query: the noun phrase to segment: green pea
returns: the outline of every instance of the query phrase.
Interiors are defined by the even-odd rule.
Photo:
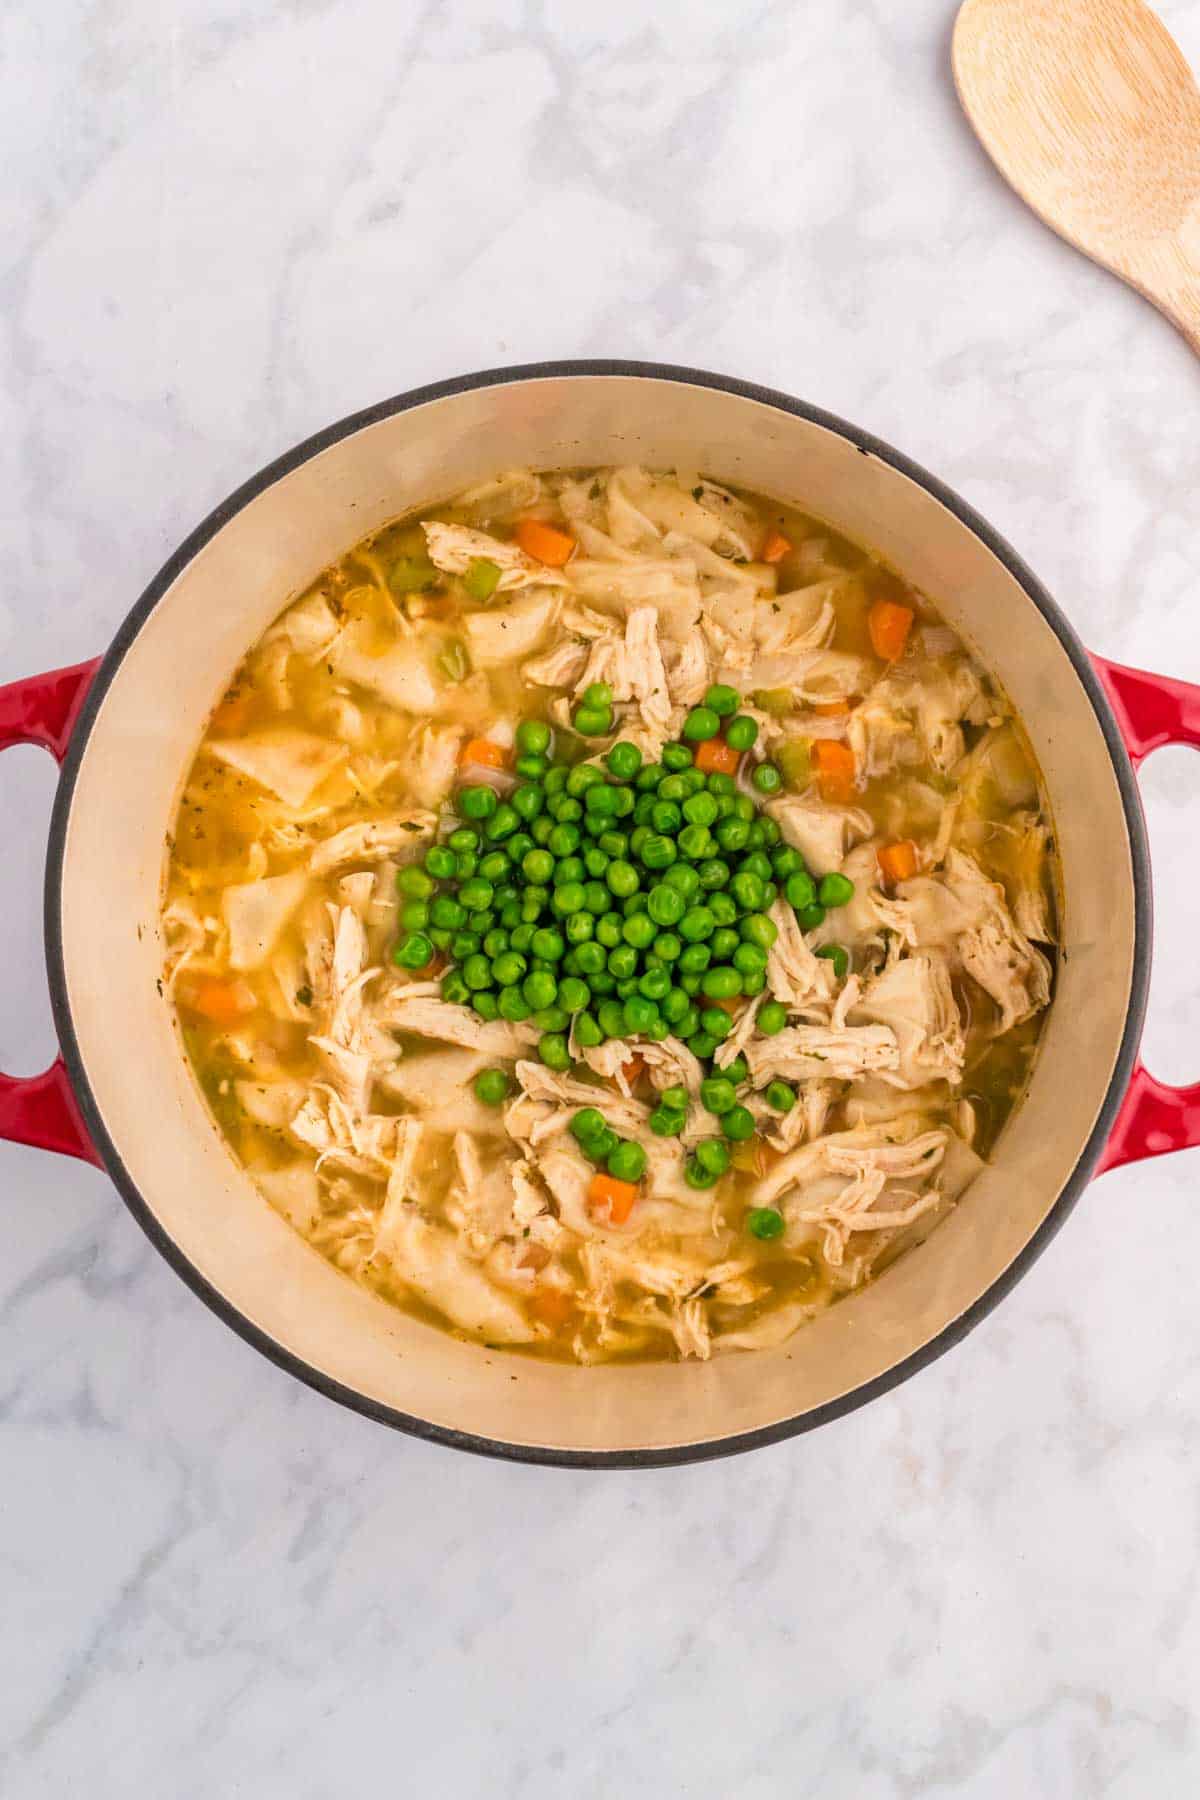
[[[565,858],[576,852],[581,840],[581,832],[575,823],[559,823],[555,826],[547,840],[546,849],[554,858]]]
[[[661,1014],[674,1026],[678,1026],[686,1016],[690,1005],[689,997],[681,987],[669,986],[668,990],[659,1002]]]
[[[770,861],[773,873],[778,880],[784,882],[793,874],[804,871],[805,867],[804,860],[798,851],[792,846],[784,844],[770,852]]]
[[[769,817],[764,817],[757,821],[761,844],[768,849],[772,849],[779,844],[782,836],[781,828],[776,820]]]
[[[743,1105],[736,1105],[726,1113],[722,1120],[722,1128],[726,1136],[732,1141],[744,1141],[753,1136],[755,1129],[755,1121],[751,1112]]]
[[[707,968],[711,961],[711,951],[706,943],[696,942],[688,945],[682,952],[678,961],[679,970],[685,974],[700,974]]]
[[[562,1072],[570,1067],[571,1059],[566,1037],[560,1032],[548,1032],[543,1033],[538,1042],[538,1054],[544,1065],[555,1071]]]
[[[733,801],[736,793],[736,784],[733,776],[720,771],[714,771],[706,776],[706,786],[709,793],[717,797],[719,801]],[[722,810],[718,816],[725,817],[731,816],[732,805],[726,810]]]
[[[449,948],[450,954],[456,962],[462,962],[466,957],[479,951],[481,946],[481,940],[478,933],[471,931],[460,931],[453,934]]]
[[[572,722],[575,730],[582,736],[593,737],[605,737],[611,734],[613,726],[613,715],[610,707],[603,708],[580,705],[574,713]]]
[[[651,889],[647,898],[647,913],[655,924],[665,927],[675,925],[682,919],[687,908],[687,903],[678,889],[664,882],[656,885]]]
[[[500,928],[494,928],[484,935],[481,945],[482,950],[489,959],[493,960],[509,948],[510,944],[509,934]]]
[[[806,933],[817,929],[823,924],[826,916],[824,907],[818,902],[797,910],[796,914],[797,922],[802,932]]]
[[[586,1107],[575,1112],[569,1123],[568,1128],[572,1136],[581,1144],[586,1144],[607,1129],[607,1122],[597,1108]]]
[[[614,915],[606,915],[595,922],[594,932],[596,940],[608,950],[623,941],[623,922]]]
[[[574,1029],[577,1043],[584,1048],[598,1047],[604,1040],[605,1033],[592,1012],[582,1011],[576,1017]]]
[[[691,825],[706,827],[713,825],[718,817],[718,808],[716,799],[709,792],[698,792],[689,796],[682,804],[682,813]]]
[[[585,814],[602,815],[610,818],[617,813],[621,804],[619,796],[622,790],[601,783],[588,787],[584,796]]]
[[[614,777],[624,782],[632,781],[637,775],[642,765],[642,753],[634,744],[619,740],[609,751],[605,759],[608,768]]]
[[[495,884],[502,882],[510,873],[510,861],[506,851],[496,848],[481,857],[477,871],[480,877]]]
[[[818,886],[817,896],[821,904],[828,909],[844,906],[853,898],[855,890],[854,882],[843,874],[834,872],[822,877]]]
[[[667,964],[675,962],[679,957],[683,948],[681,939],[673,932],[666,931],[659,934],[654,941],[654,952],[662,963]]]
[[[543,785],[548,796],[557,796],[562,793],[569,771],[563,764],[552,764],[546,773]]]
[[[583,807],[581,801],[568,792],[557,799],[554,806],[554,816],[560,823],[567,824],[577,823],[583,817]]]
[[[653,1002],[635,993],[623,1002],[623,1012],[626,1030],[631,1034],[637,1034],[645,1031],[657,1015],[657,1008]]]
[[[610,891],[619,898],[628,898],[636,892],[641,882],[636,868],[630,863],[621,859],[615,859],[609,865],[605,873],[605,880]]]
[[[723,820],[717,825],[714,834],[720,848],[729,853],[735,853],[745,848],[748,841],[750,828],[748,823],[738,817],[730,817]]]
[[[448,847],[435,845],[428,850],[424,859],[425,868],[429,875],[439,880],[448,879],[454,875],[456,864],[455,852],[449,851]]]
[[[530,941],[531,950],[535,957],[550,963],[556,962],[562,958],[565,952],[565,942],[561,933],[552,927],[540,927],[534,931]]]
[[[640,847],[640,857],[643,864],[648,870],[654,871],[667,870],[676,860],[678,852],[675,844],[670,837],[662,834],[651,834],[645,839]]]
[[[772,870],[769,858],[760,850],[752,850],[742,858],[739,872],[750,873],[754,875],[765,884],[771,878]]]
[[[619,980],[628,979],[635,974],[638,963],[638,952],[631,946],[623,942],[614,948],[608,955],[607,968],[612,975]]]
[[[615,1178],[635,1183],[640,1180],[645,1170],[647,1158],[645,1149],[634,1141],[621,1139],[606,1159],[608,1172]]]
[[[679,772],[666,776],[658,790],[658,803],[681,803],[691,791]]]
[[[425,929],[430,921],[430,910],[427,901],[416,899],[409,899],[401,906],[399,916],[400,926],[409,931],[420,931]]]
[[[621,831],[607,830],[601,834],[598,840],[598,851],[610,859],[627,857],[629,849],[629,839],[627,834]]]
[[[686,996],[693,997],[700,994],[701,974],[693,972],[684,972],[679,975],[679,985]]]
[[[603,773],[590,763],[579,763],[569,771],[566,783],[566,796],[570,799],[580,800],[590,787],[603,782]],[[582,808],[575,816],[581,816]]]
[[[739,701],[739,696],[736,690],[725,684],[713,684],[707,691],[704,697],[704,706],[721,718],[728,717],[736,712]]]
[[[732,1022],[728,1014],[721,1008],[711,1007],[701,1009],[701,1026],[705,1034],[720,1043],[727,1037],[732,1029]]]
[[[564,932],[569,943],[582,946],[593,937],[596,927],[594,916],[586,911],[570,915],[564,922]]]
[[[681,773],[680,778],[685,798],[706,789],[707,785],[707,777],[699,770],[694,768]]]
[[[545,797],[539,785],[526,783],[518,786],[512,793],[510,803],[521,818],[528,822],[544,810]]]
[[[706,1170],[693,1156],[685,1163],[684,1174],[685,1182],[693,1188],[703,1190],[714,1186],[719,1178],[718,1174]]]
[[[756,944],[740,942],[732,954],[733,965],[742,975],[755,974],[765,969],[767,964],[767,953]]]
[[[773,920],[763,913],[749,913],[739,921],[739,931],[743,941],[756,945],[765,951],[769,950],[775,942],[778,935],[778,928]]]
[[[738,1054],[724,1068],[725,1077],[737,1086],[746,1081],[749,1075],[748,1063],[744,1055]]]
[[[400,870],[396,877],[398,892],[412,899],[427,900],[435,891],[435,882],[425,870],[415,865],[410,865]]]
[[[690,767],[693,761],[693,753],[687,745],[675,742],[666,745],[661,754],[661,764],[669,773],[675,773]]]
[[[652,802],[649,812],[649,822],[656,833],[669,834],[676,832],[681,826],[683,817],[680,803],[674,801],[660,798]]]
[[[708,1111],[718,1116],[728,1112],[736,1103],[736,1095],[733,1083],[724,1076],[713,1076],[702,1081],[700,1089],[701,1103]]]
[[[523,755],[517,757],[514,765],[516,773],[523,779],[544,785],[544,779],[549,767],[546,757],[538,755]]]
[[[551,909],[561,918],[581,909],[584,905],[584,888],[581,882],[575,880],[565,882],[554,889],[551,898]]]
[[[532,944],[537,928],[532,922],[523,921],[509,932],[509,942],[508,947],[523,954],[532,953]]]
[[[538,1030],[544,1033],[566,1032],[570,1022],[570,1015],[566,1009],[556,1003],[551,1005],[537,1009],[532,1013],[531,1022]]]
[[[490,786],[480,784],[465,786],[459,789],[456,799],[456,810],[465,818],[479,821],[486,820],[495,814],[499,804],[496,793]]]
[[[501,803],[486,821],[484,828],[485,835],[491,842],[500,841],[511,836],[519,828],[520,816],[509,803]]]
[[[493,986],[493,965],[481,954],[477,953],[467,958],[462,965],[461,972],[468,987],[474,992]]]
[[[687,825],[680,832],[676,840],[680,854],[692,861],[699,861],[710,856],[715,844],[710,831],[706,826]]]
[[[704,704],[693,708],[685,717],[682,728],[682,737],[691,742],[700,742],[709,740],[716,736],[720,729],[720,719],[716,712]]]
[[[759,729],[757,722],[750,716],[740,714],[730,720],[725,729],[725,739],[731,748],[740,753],[748,751],[757,741]]]
[[[528,963],[525,956],[511,949],[503,953],[491,963],[490,976],[498,986],[505,987],[515,986],[523,980],[528,970]],[[485,985],[483,982],[471,985]]]
[[[577,1014],[587,1007],[591,999],[591,993],[586,983],[575,977],[567,976],[558,984],[557,1003],[567,1014]]]
[[[492,884],[479,877],[475,877],[461,884],[459,891],[459,903],[470,913],[479,913],[490,907],[494,894]]]
[[[511,1084],[509,1076],[502,1069],[492,1068],[481,1071],[475,1078],[474,1087],[475,1095],[481,1103],[494,1107],[502,1105],[510,1092]]]
[[[647,1121],[652,1132],[661,1137],[676,1136],[683,1130],[686,1123],[686,1111],[671,1108],[661,1103],[651,1113]]]
[[[638,984],[639,990],[643,996],[660,1003],[671,989],[671,978],[665,969],[651,968],[641,975]]]
[[[633,913],[625,919],[622,926],[622,934],[624,941],[638,949],[646,949],[654,940],[657,929],[654,922],[646,912]]]
[[[763,1241],[771,1241],[781,1236],[785,1228],[785,1223],[782,1216],[776,1209],[763,1207],[750,1209],[745,1216],[746,1227],[750,1234]]]
[[[712,912],[719,927],[734,925],[739,917],[738,907],[728,892],[719,889],[706,892],[704,902]]]
[[[675,1035],[690,1045],[692,1039],[700,1033],[700,1011],[694,1002],[690,1002],[686,1014],[676,1022]]]
[[[552,884],[556,886],[566,883],[582,882],[586,874],[586,867],[581,857],[572,855],[557,859]]]
[[[742,991],[742,979],[737,969],[727,965],[718,965],[709,968],[702,976],[701,990],[705,997],[713,999],[727,999],[739,996]]]
[[[557,995],[557,982],[554,976],[548,972],[535,970],[527,975],[522,984],[522,992],[533,1011],[553,1005]]]
[[[615,992],[617,984],[606,968],[589,975],[588,980],[594,995],[601,998],[610,996]]]
[[[611,706],[613,699],[613,692],[610,684],[606,682],[593,682],[585,689],[582,698],[582,703],[589,706],[598,707]]]
[[[782,1113],[790,1111],[796,1103],[797,1097],[796,1091],[786,1082],[777,1079],[770,1082],[765,1089],[765,1098],[772,1108]]]
[[[487,1022],[493,1021],[499,1017],[498,997],[492,989],[478,991],[471,996],[471,1006],[478,1016]]]
[[[723,887],[730,880],[730,867],[722,858],[710,857],[698,865],[698,873],[701,887],[710,893]]]
[[[421,969],[432,959],[434,947],[430,937],[422,932],[413,932],[401,941],[393,951],[393,960],[396,965],[409,969]]]
[[[551,742],[551,731],[549,725],[538,719],[526,719],[517,726],[515,737],[517,748],[524,753],[543,754],[548,750]]]
[[[782,777],[778,768],[770,762],[762,762],[756,766],[751,777],[752,783],[761,793],[770,794],[777,792],[782,784]]]
[[[762,912],[764,905],[764,884],[761,878],[743,866],[730,882],[730,890],[737,903],[749,913]]]
[[[785,880],[784,893],[788,902],[797,913],[813,905],[816,899],[817,888],[810,874],[803,870],[798,870],[788,875]]]
[[[679,935],[690,944],[698,943],[710,936],[715,928],[715,921],[710,909],[703,905],[692,905],[684,912],[678,923]]]
[[[443,976],[440,986],[441,998],[448,1003],[462,1005],[469,1001],[471,992],[459,969],[451,969]]]
[[[622,1038],[625,1031],[624,1011],[622,1003],[613,999],[604,999],[597,1010],[597,1018],[607,1038]]]
[[[465,826],[457,828],[451,832],[447,840],[447,846],[456,853],[478,851],[480,844],[479,834],[470,827]]]
[[[499,903],[499,892],[496,899],[500,906],[499,915],[501,925],[507,930],[511,931],[522,923],[523,917],[521,905],[515,901]]]
[[[816,954],[820,957],[829,960],[833,963],[835,978],[840,981],[845,979],[849,969],[849,956],[847,951],[843,946],[836,944],[828,944],[818,948]]]
[[[530,1016],[531,1009],[518,986],[511,986],[501,989],[498,998],[499,1016],[511,1022],[522,1022]]]
[[[607,1163],[607,1159],[620,1141],[616,1132],[606,1124],[604,1129],[588,1142],[585,1148],[585,1153],[595,1164],[602,1166]]]
[[[712,1057],[717,1047],[717,1040],[710,1035],[703,1031],[698,1031],[686,1037],[687,1047],[698,1060],[705,1061]]]

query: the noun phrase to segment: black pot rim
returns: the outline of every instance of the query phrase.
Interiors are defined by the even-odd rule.
[[[512,1462],[572,1468],[657,1468],[704,1461],[774,1444],[832,1421],[882,1395],[938,1359],[984,1319],[1032,1265],[1062,1226],[1096,1167],[1131,1076],[1141,1032],[1149,983],[1152,912],[1149,850],[1133,768],[1111,709],[1083,644],[1057,604],[1015,550],[959,494],[886,442],[829,412],[757,384],[703,370],[641,361],[587,359],[525,364],[480,371],[416,388],[350,415],[310,437],[261,469],[209,514],[164,564],[125,618],[103,658],[81,709],[62,768],[51,820],[44,897],[45,944],[52,1009],[65,1066],[86,1125],[108,1173],[133,1216],[172,1268],[223,1322],[285,1372],[362,1415],[428,1441]],[[127,1170],[96,1103],[73,1023],[66,984],[62,923],[62,883],[66,833],[79,772],[101,704],[145,621],[185,567],[232,518],[264,490],[343,438],[400,412],[474,389],[551,377],[641,377],[711,388],[761,403],[827,429],[922,486],[978,537],[1015,578],[1062,644],[1098,718],[1118,782],[1130,841],[1135,902],[1133,963],[1129,1009],[1114,1072],[1093,1131],[1049,1213],[1013,1262],[968,1308],[919,1349],[881,1375],[824,1405],[759,1430],[662,1449],[583,1451],[517,1443],[450,1429],[371,1400],[297,1357],[239,1311],[211,1285],[169,1236]]]

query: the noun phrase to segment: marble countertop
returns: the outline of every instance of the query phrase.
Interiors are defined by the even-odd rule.
[[[740,1459],[650,1474],[568,1473],[486,1463],[396,1436],[320,1399],[256,1356],[183,1288],[95,1170],[0,1147],[3,1585],[0,1589],[0,1788],[9,1798],[334,1800],[367,1791],[603,1800],[612,1794],[748,1800],[1177,1796],[1199,1786],[1200,1152],[1104,1177],[1011,1297],[958,1349],[884,1399],[810,1436]],[[5,152],[0,680],[94,654],[179,538],[249,472],[311,431],[381,396],[474,367],[568,355],[635,356],[706,366],[781,387],[863,423],[941,473],[1017,544],[1097,651],[1199,680],[1200,371],[1184,344],[1147,304],[1057,242],[1004,189],[961,122],[948,73],[950,0],[662,0],[660,6],[364,0],[56,0],[6,11],[0,132]],[[1159,946],[1146,1052],[1168,1079],[1199,1075],[1198,767],[1174,751],[1147,766],[1143,787],[1158,870]],[[28,1073],[51,1056],[37,913],[52,765],[23,750],[0,763],[5,987],[0,1066]],[[1160,10],[1200,65],[1200,0],[1163,0]]]

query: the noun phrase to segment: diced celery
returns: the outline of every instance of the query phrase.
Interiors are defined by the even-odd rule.
[[[484,601],[490,598],[498,586],[501,576],[501,568],[489,558],[473,558],[469,563],[466,571],[462,578],[464,587],[468,595],[475,600]]]

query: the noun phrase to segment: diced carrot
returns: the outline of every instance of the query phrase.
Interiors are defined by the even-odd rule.
[[[780,532],[772,529],[767,535],[761,553],[761,560],[770,564],[778,563],[792,550],[793,546],[790,540]]]
[[[536,518],[527,518],[519,521],[514,530],[514,538],[520,548],[528,555],[547,566],[560,567],[566,564],[576,547],[576,539]]]
[[[529,1303],[529,1310],[538,1321],[548,1326],[553,1331],[560,1329],[572,1312],[574,1303],[570,1295],[557,1289],[544,1288],[532,1297]]]
[[[230,1026],[254,1011],[257,1006],[257,998],[248,984],[239,980],[225,981],[214,978],[201,978],[191,981],[186,978],[180,982],[178,992],[181,1003],[190,1010],[220,1026]]]
[[[868,612],[868,628],[873,649],[880,659],[891,662],[897,660],[903,653],[915,615],[913,609],[895,602],[881,599],[874,602]]]
[[[502,768],[506,760],[505,751],[498,745],[489,740],[481,738],[473,738],[464,743],[459,755],[459,767],[472,764],[494,768]]]
[[[550,1251],[542,1244],[530,1243],[525,1246],[516,1260],[517,1266],[523,1269],[530,1269],[538,1272],[545,1267],[550,1260]]]
[[[910,840],[901,840],[882,846],[877,853],[877,860],[883,879],[891,885],[909,879],[916,874],[918,866],[918,856],[915,844]]]
[[[853,796],[856,768],[854,755],[849,746],[839,740],[830,738],[813,739],[810,758],[816,771],[822,797],[830,803],[847,804]]]
[[[741,997],[731,997],[706,1000],[706,1004],[714,1006],[733,1016],[740,1012],[742,1004]]]
[[[623,1075],[627,1083],[632,1087],[645,1071],[646,1067],[645,1059],[639,1053],[633,1053],[621,1066]]]
[[[812,710],[820,716],[827,717],[843,716],[850,711],[850,702],[846,697],[814,703]]]
[[[718,736],[700,743],[694,754],[694,767],[704,773],[736,774],[741,754],[728,745],[722,737]]]
[[[610,1224],[622,1224],[627,1221],[639,1191],[636,1184],[621,1180],[603,1172],[597,1172],[593,1177],[588,1189],[587,1197],[589,1206],[593,1214],[606,1215]]]

